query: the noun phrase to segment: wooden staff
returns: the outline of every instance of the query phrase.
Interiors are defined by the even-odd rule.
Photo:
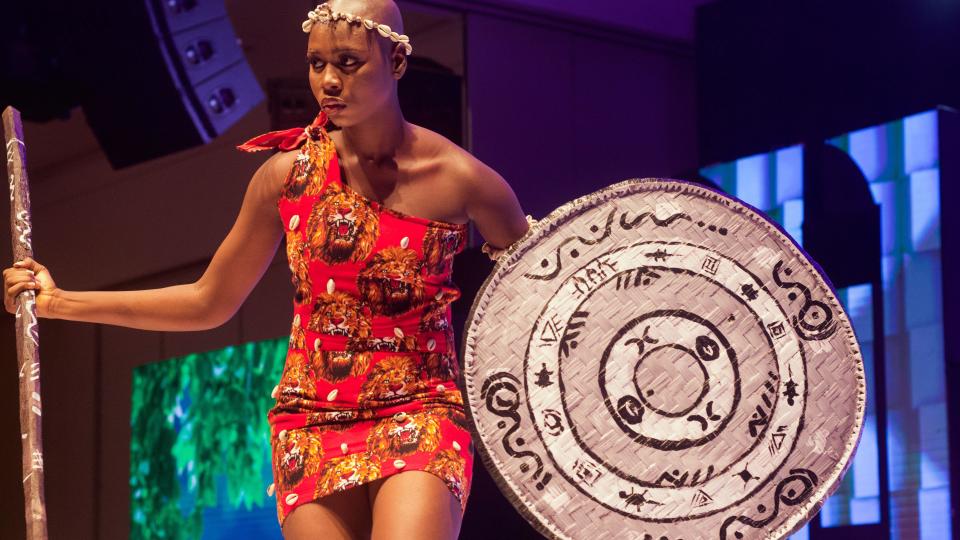
[[[16,296],[16,339],[19,368],[20,416],[22,447],[22,462],[27,540],[47,540],[46,514],[43,489],[43,460],[41,434],[41,406],[39,342],[35,291],[27,289]],[[32,257],[30,203],[25,150],[20,112],[12,107],[7,107],[2,114],[6,145],[10,198],[12,243],[14,262]]]

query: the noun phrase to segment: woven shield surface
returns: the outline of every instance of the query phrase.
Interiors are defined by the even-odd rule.
[[[768,218],[739,201],[697,185],[672,180],[636,179],[622,182],[557,208],[504,254],[477,295],[468,320],[462,350],[465,399],[483,462],[513,505],[542,533],[550,538],[668,540],[782,538],[802,527],[838,487],[860,439],[866,395],[863,361],[852,327],[834,292],[805,253]]]

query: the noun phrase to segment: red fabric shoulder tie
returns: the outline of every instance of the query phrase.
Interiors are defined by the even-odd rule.
[[[312,128],[323,128],[327,122],[327,117],[326,113],[321,111],[309,128],[294,128],[286,130],[268,132],[253,138],[242,144],[237,147],[240,151],[253,152],[277,148],[286,151],[294,150],[303,144],[307,137],[307,131]]]

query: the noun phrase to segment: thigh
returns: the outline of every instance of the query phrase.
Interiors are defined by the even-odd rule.
[[[369,538],[371,527],[371,514],[367,485],[361,485],[344,491],[331,494],[295,508],[287,517],[282,528],[284,540],[349,540]]]
[[[428,472],[411,470],[389,476],[371,483],[369,492],[373,521],[372,540],[416,539],[431,540],[453,540],[458,537],[462,518],[460,503],[440,478]]]

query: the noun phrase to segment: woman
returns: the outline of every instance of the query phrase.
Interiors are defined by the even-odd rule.
[[[511,188],[497,173],[442,136],[404,121],[397,98],[397,81],[403,76],[411,48],[397,6],[390,0],[343,0],[317,6],[306,23],[310,85],[323,110],[311,129],[267,134],[250,141],[241,149],[281,148],[251,178],[236,222],[198,282],[151,290],[74,292],[57,288],[48,269],[30,258],[4,270],[5,308],[13,314],[15,295],[30,288],[36,292],[38,316],[161,331],[201,330],[217,327],[232,317],[264,272],[284,235],[295,288],[293,327],[283,378],[274,392],[278,404],[269,412],[278,516],[285,538],[456,538],[469,491],[474,450],[462,410],[462,394],[456,383],[457,363],[449,323],[449,304],[460,295],[450,279],[452,256],[464,247],[466,223],[472,221],[488,243],[483,250],[493,257],[525,234],[529,225]],[[341,129],[327,131],[328,120]]]

